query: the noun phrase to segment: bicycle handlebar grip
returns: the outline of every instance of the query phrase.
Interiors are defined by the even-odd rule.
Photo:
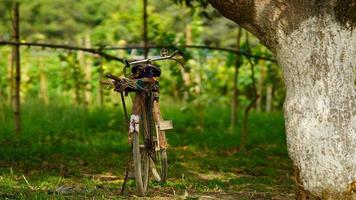
[[[126,60],[125,61],[124,59],[125,67],[130,67],[130,62]]]
[[[184,56],[184,52],[183,52],[179,50],[177,50],[177,54],[178,54],[183,57]]]
[[[107,85],[111,85],[111,83],[107,81],[100,81],[100,84]]]
[[[109,73],[105,75],[107,76],[105,77],[112,79],[116,81],[120,81],[120,78],[117,77]]]

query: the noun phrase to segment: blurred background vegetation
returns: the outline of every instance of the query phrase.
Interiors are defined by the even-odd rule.
[[[21,5],[20,24],[21,41],[44,42],[91,47],[109,47],[142,46],[142,1],[125,1],[119,2],[96,0],[91,1],[47,0],[37,0],[35,1],[23,1]],[[21,48],[21,65],[22,69],[21,95],[24,101],[29,98],[41,98],[47,103],[54,99],[62,98],[71,103],[92,105],[100,103],[100,86],[99,82],[101,71],[114,73],[118,75],[122,73],[122,64],[108,61],[80,52],[71,52],[32,48]],[[148,4],[148,39],[150,45],[203,45],[216,46],[246,51],[245,37],[243,37],[240,46],[236,47],[237,33],[237,25],[221,16],[210,7],[203,9],[199,7],[191,9],[166,1],[151,0]],[[174,67],[168,62],[161,64],[164,71],[162,78],[162,93],[178,100],[198,101],[224,105],[230,104],[232,95],[233,77],[236,57],[233,53],[216,51],[205,49],[182,49],[186,54],[186,63],[189,73],[184,77],[178,67]],[[260,97],[255,108],[260,111],[280,110],[284,96],[284,88],[281,79],[281,73],[277,65],[270,61],[262,61],[254,60],[258,90]],[[0,80],[1,98],[10,100],[10,47],[1,47]],[[244,106],[250,97],[251,89],[250,67],[244,56],[238,79],[239,102]],[[4,1],[9,3],[0,4],[1,17],[0,40],[11,40],[11,1]],[[128,59],[136,59],[142,56],[142,48],[132,50],[111,50],[107,52]],[[253,54],[271,57],[269,52],[252,37],[251,42]],[[114,94],[106,90],[104,93],[105,105],[115,102]],[[159,55],[159,50],[151,49],[149,55]]]
[[[21,47],[21,94],[23,129],[20,138],[14,137],[14,127],[11,100],[13,84],[10,46],[0,46],[0,197],[31,196],[47,198],[59,185],[76,185],[73,190],[80,196],[113,195],[118,195],[118,188],[122,182],[109,182],[88,178],[88,175],[107,173],[122,176],[129,149],[123,123],[123,114],[119,96],[100,84],[107,72],[117,75],[122,75],[123,64],[81,52],[50,49]],[[231,128],[231,106],[233,99],[234,76],[237,56],[231,52],[205,49],[179,48],[185,53],[187,71],[181,71],[176,64],[166,61],[158,63],[163,72],[160,81],[163,109],[166,119],[173,119],[176,129],[169,133],[170,153],[170,179],[163,190],[160,185],[154,185],[154,189],[161,189],[167,193],[158,193],[163,196],[172,192],[170,188],[182,192],[191,190],[196,193],[202,192],[243,191],[247,194],[234,194],[243,197],[269,198],[291,193],[293,186],[291,179],[291,164],[287,156],[281,110],[285,94],[280,68],[272,61],[250,58],[254,64],[258,101],[253,105],[246,154],[240,154],[238,147],[241,131],[243,112],[253,97],[251,74],[251,67],[247,58],[241,55],[237,85],[237,129]],[[97,48],[143,46],[143,1],[75,0],[20,0],[20,37],[22,42],[41,42]],[[237,45],[238,25],[224,18],[211,7],[194,6],[189,8],[169,0],[149,0],[147,8],[148,14],[148,45],[169,46],[200,45],[227,48],[244,52],[248,51],[244,29],[239,47]],[[0,5],[0,40],[12,40],[11,11],[12,1],[4,0]],[[126,59],[143,59],[143,49],[114,50],[106,49],[107,53]],[[249,34],[251,53],[273,59],[271,53]],[[149,56],[159,55],[159,49],[150,49]],[[21,178],[24,174],[30,179],[30,186]],[[202,174],[210,174],[212,177],[202,178]]]

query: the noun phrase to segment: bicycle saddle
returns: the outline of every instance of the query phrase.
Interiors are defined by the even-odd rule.
[[[160,68],[157,67],[152,65],[137,65],[133,67],[132,67],[131,71],[132,75],[131,76],[132,79],[149,78],[156,77],[160,77],[161,73],[161,72]]]

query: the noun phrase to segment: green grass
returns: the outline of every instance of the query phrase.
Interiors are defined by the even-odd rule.
[[[135,194],[134,181],[129,181],[126,193],[120,196],[120,189],[123,182],[124,171],[129,154],[129,146],[127,142],[127,134],[123,128],[123,116],[121,108],[110,107],[102,108],[96,107],[86,108],[58,103],[45,106],[37,101],[27,101],[23,106],[23,131],[20,137],[15,137],[13,133],[12,116],[9,108],[5,108],[2,113],[3,117],[0,121],[0,199],[65,199],[69,198],[124,199],[131,197]],[[252,199],[292,198],[294,187],[292,180],[292,167],[286,151],[283,120],[282,113],[250,113],[249,138],[246,153],[241,153],[238,148],[240,128],[233,132],[229,127],[229,109],[214,105],[207,105],[203,108],[197,109],[193,105],[182,106],[171,102],[163,105],[164,118],[173,120],[175,128],[167,133],[170,146],[168,154],[169,160],[169,180],[163,184],[151,182],[149,196],[153,197],[178,198],[188,192],[188,199],[195,199],[202,195],[220,198]],[[67,193],[56,191],[61,187],[69,187]],[[109,180],[105,179],[107,174],[115,178]],[[241,120],[237,123],[241,128]]]

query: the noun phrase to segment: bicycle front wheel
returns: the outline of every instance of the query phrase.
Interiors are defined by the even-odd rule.
[[[134,172],[136,184],[136,189],[139,196],[145,196],[146,193],[148,188],[149,180],[149,169],[150,161],[148,153],[145,149],[145,145],[144,142],[140,141],[139,133],[135,132],[133,135],[132,139],[133,145],[133,156]],[[140,134],[141,136],[142,138],[142,134]]]
[[[135,177],[137,194],[140,196],[145,196],[148,188],[149,182],[150,160],[151,160],[150,155],[151,142],[150,127],[149,118],[147,117],[148,113],[145,104],[145,98],[143,94],[137,94],[135,98],[130,124],[130,133],[132,137],[132,144],[133,148],[132,153],[133,159],[134,173]]]

